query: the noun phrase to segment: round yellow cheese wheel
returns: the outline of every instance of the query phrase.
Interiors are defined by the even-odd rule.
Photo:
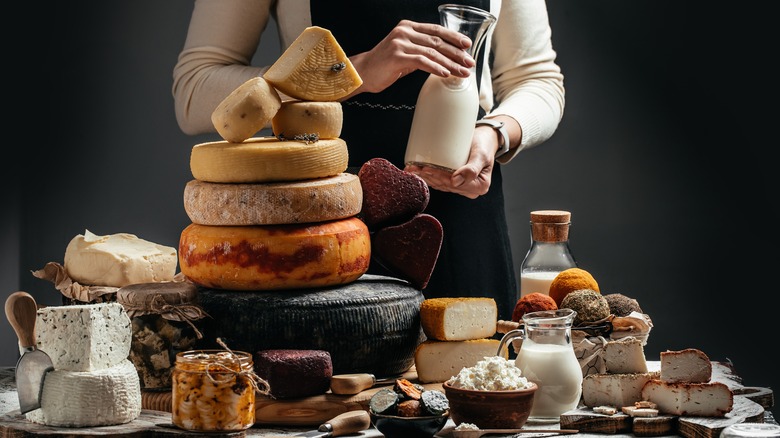
[[[273,137],[253,137],[241,143],[233,143],[225,141],[209,142],[195,145],[192,149],[190,159],[190,166],[193,177],[198,180],[219,183],[253,183],[303,180],[338,175],[346,170],[348,162],[348,152],[346,142],[339,138],[318,140],[313,142],[301,141],[281,141]]]
[[[340,102],[292,101],[287,101],[282,103],[279,109],[271,120],[273,133],[276,137],[288,140],[313,134],[317,135],[319,139],[336,138],[340,137],[343,121],[343,112]]]
[[[206,287],[230,290],[276,290],[298,288],[310,288],[351,283],[367,271],[371,257],[370,237],[367,227],[360,219],[353,217],[344,219],[314,224],[288,225],[239,226],[212,226],[191,224],[182,231],[179,244],[179,263],[182,274],[195,283]]]

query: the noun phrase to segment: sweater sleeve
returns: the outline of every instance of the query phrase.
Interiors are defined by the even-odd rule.
[[[556,62],[556,53],[553,49],[548,14],[544,0],[507,1],[503,0],[492,41],[493,59],[491,71],[493,91],[496,104],[489,115],[507,115],[518,121],[523,131],[521,145],[498,159],[503,164],[509,162],[521,150],[535,146],[549,139],[556,130],[562,117],[565,104],[565,95],[561,71]]]
[[[262,74],[267,67],[250,66],[251,60],[257,48],[262,34],[269,20],[272,0],[195,0],[186,40],[174,67],[172,91],[177,121],[181,130],[188,135],[216,132],[210,117],[214,109],[229,93],[248,80]]]

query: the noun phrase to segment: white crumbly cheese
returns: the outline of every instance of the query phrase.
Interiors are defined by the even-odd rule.
[[[65,306],[49,306],[38,309],[35,328],[37,348],[49,355],[56,370],[69,371],[94,371],[109,368],[121,363],[129,357],[132,339],[131,321],[123,306],[116,302],[103,302],[105,303]]]
[[[122,287],[130,284],[154,282],[172,281],[175,275],[178,261],[177,252],[175,248],[158,244],[141,239],[135,235],[126,233],[98,236],[86,230],[84,235],[76,235],[67,246],[64,258],[64,267],[71,279],[84,285]]]
[[[128,359],[115,366],[91,372],[78,372],[55,370],[48,372],[44,380],[41,398],[41,408],[29,412],[24,415],[29,421],[50,426],[73,427],[105,426],[128,423],[139,417],[142,407],[141,392],[138,374],[134,366]]]
[[[478,426],[476,424],[465,422],[463,422],[456,426],[454,430],[461,431],[465,430],[472,431],[476,431],[480,430]]]
[[[632,337],[627,337],[620,340],[608,341],[605,346],[603,352],[603,356],[607,373],[613,374],[634,373],[644,373],[648,371],[647,365],[642,343],[640,339]]]
[[[505,390],[514,390],[525,389],[528,385],[527,379],[521,375],[521,370],[515,364],[513,360],[508,360],[502,357],[496,356],[488,356],[477,362],[474,366],[463,368],[457,375],[452,377],[448,382],[452,387],[474,390],[500,391]]]
[[[658,373],[628,373],[624,374],[591,374],[584,377],[582,384],[582,399],[584,404],[589,407],[595,407],[604,405],[609,406],[620,407],[632,405],[638,401],[643,400],[642,393],[642,389],[645,384],[652,379],[657,377]]]

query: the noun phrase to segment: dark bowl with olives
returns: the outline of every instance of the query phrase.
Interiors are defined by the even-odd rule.
[[[369,404],[369,412],[371,421],[375,428],[387,438],[430,438],[443,429],[449,417],[450,412],[448,399],[442,391],[434,389],[424,389],[421,385],[413,384],[408,381],[400,379],[393,388],[383,388],[373,395]]]

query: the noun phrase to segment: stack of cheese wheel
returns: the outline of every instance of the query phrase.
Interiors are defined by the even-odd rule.
[[[344,284],[354,281],[367,271],[370,260],[370,237],[366,225],[357,216],[362,206],[362,189],[358,176],[346,173],[348,154],[346,142],[339,137],[342,124],[342,105],[335,100],[341,93],[299,95],[323,100],[291,99],[283,102],[275,86],[263,77],[255,77],[241,85],[223,100],[212,114],[212,121],[224,140],[194,145],[189,166],[195,179],[186,185],[184,193],[185,209],[192,222],[181,234],[179,260],[182,273],[197,284],[211,288],[237,290],[272,290],[317,287]],[[329,32],[319,28],[309,28],[296,40],[295,47],[304,45],[306,50],[292,50],[290,55],[283,56],[269,72],[282,77],[277,83],[288,93],[296,91],[285,85],[297,76],[291,72],[319,57],[330,36],[331,45],[336,44]],[[270,122],[274,129],[275,137],[251,137]],[[340,78],[357,76],[351,66],[338,73]],[[346,89],[349,93],[360,84],[359,78]]]

